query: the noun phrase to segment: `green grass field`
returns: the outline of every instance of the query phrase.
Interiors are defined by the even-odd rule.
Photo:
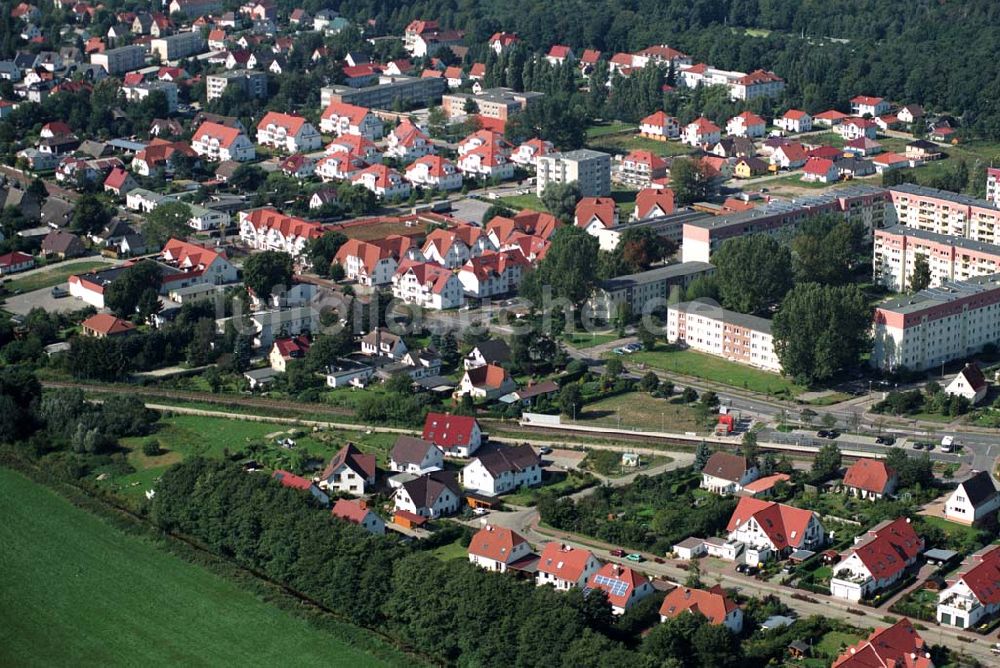
[[[608,134],[590,138],[588,142],[588,147],[597,150],[618,154],[628,153],[633,150],[647,150],[657,155],[666,156],[686,155],[692,152],[691,147],[678,141],[671,141],[663,142],[647,138],[631,133],[623,134]]]
[[[636,129],[636,125],[618,121],[611,121],[609,122],[596,124],[589,126],[586,130],[586,138],[591,139],[606,135],[625,132]]]
[[[448,561],[458,559],[468,559],[468,547],[462,545],[460,538],[454,541],[440,546],[430,552],[437,558],[442,561]]]
[[[664,431],[677,432],[704,431],[705,427],[698,422],[694,409],[688,406],[652,396],[643,392],[631,392],[587,404],[578,418],[580,422],[594,426],[617,427],[620,423],[623,428],[635,428],[647,431]]]
[[[260,600],[227,581],[167,553],[139,538],[124,534],[48,490],[11,471],[0,468],[0,509],[5,519],[0,528],[0,574],[0,664],[23,666],[84,665],[272,665],[361,666],[406,665],[410,660],[361,629],[345,625],[337,629],[350,644]],[[364,646],[378,647],[381,659],[365,652]]]
[[[69,276],[93,270],[99,268],[112,266],[111,264],[97,260],[74,260],[76,261],[61,262],[53,265],[49,268],[31,275],[12,279],[4,284],[5,288],[10,291],[20,290],[26,292],[55,286],[65,282]]]
[[[582,349],[604,344],[621,339],[616,331],[606,333],[596,332],[579,332],[567,333],[563,335],[564,340],[575,348]]]
[[[499,203],[518,211],[526,209],[543,212],[547,212],[547,209],[537,195],[529,194],[524,195],[516,195],[507,197],[503,197],[498,200]]]
[[[268,456],[259,458],[266,464],[280,464],[294,452],[324,460],[328,459],[347,442],[353,442],[363,451],[376,453],[379,466],[385,467],[388,453],[397,438],[394,434],[354,432],[331,430],[316,432],[286,424],[248,421],[235,419],[189,415],[173,415],[162,419],[158,430],[152,436],[123,439],[122,445],[129,449],[128,460],[137,472],[123,476],[113,476],[108,482],[116,491],[132,496],[143,494],[168,467],[188,457],[199,456],[221,459],[227,450],[232,453],[243,450],[253,443],[266,443]],[[296,438],[296,449],[292,451],[282,449],[268,436],[279,433],[286,434],[290,430],[306,433]],[[164,453],[151,457],[142,453],[142,444],[150,438],[156,438]]]
[[[697,377],[714,382],[765,394],[787,393],[793,397],[805,391],[804,388],[779,375],[731,362],[721,358],[691,350],[669,350],[662,346],[657,346],[655,350],[638,352],[629,356],[627,361],[631,364],[643,364],[649,368]]]

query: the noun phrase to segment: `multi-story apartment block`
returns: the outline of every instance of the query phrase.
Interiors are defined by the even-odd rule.
[[[696,300],[669,305],[667,312],[667,339],[671,342],[681,342],[695,350],[722,357],[731,361],[756,367],[777,373],[781,373],[781,365],[774,350],[770,321],[756,316],[742,314],[724,309],[712,300]]]
[[[244,96],[255,98],[265,98],[267,93],[267,73],[240,69],[206,76],[206,95],[209,102],[221,97],[230,86],[236,87]]]
[[[548,183],[565,183],[576,182],[582,196],[594,197],[611,195],[611,155],[587,149],[580,149],[564,153],[556,153],[539,157],[536,170],[537,174],[537,195],[541,196]]]
[[[544,97],[543,93],[530,91],[518,92],[508,88],[499,88],[485,89],[478,93],[450,93],[442,96],[441,107],[450,118],[465,115],[466,104],[470,101],[476,106],[476,113],[483,117],[505,122],[509,117],[524,110],[528,106]]]
[[[868,185],[854,185],[818,195],[789,201],[773,201],[746,211],[725,215],[693,218],[683,224],[682,260],[708,262],[710,257],[725,240],[748,234],[761,233],[784,235],[808,218],[818,215],[829,214],[841,215],[846,221],[857,221],[863,224],[868,232],[883,226],[887,216],[888,191]]]
[[[908,291],[913,274],[916,258],[922,256],[927,260],[931,276],[930,288],[946,282],[964,281],[980,276],[1000,273],[1000,246],[958,237],[950,236],[897,225],[875,231],[873,258],[874,279],[889,289],[899,292]]]
[[[123,86],[121,90],[128,101],[141,101],[153,93],[157,92],[162,93],[166,101],[168,111],[172,113],[177,111],[178,101],[178,90],[177,85],[171,82],[161,81],[144,81],[138,84],[130,86]]]
[[[679,68],[678,77],[679,84],[693,89],[701,85],[723,85],[729,90],[730,98],[734,100],[750,100],[760,97],[775,97],[781,94],[785,86],[784,80],[773,72],[762,70],[756,70],[748,74],[742,72],[721,70],[702,63]]]
[[[946,282],[937,287],[923,290],[913,295],[893,299],[876,307],[874,317],[874,344],[871,359],[872,366],[889,370],[904,367],[913,370],[933,369],[952,360],[963,358],[977,353],[988,343],[995,343],[1000,337],[1000,273],[958,282]]]
[[[595,317],[604,320],[616,318],[624,307],[636,315],[643,314],[648,309],[663,309],[672,299],[679,302],[679,297],[690,282],[697,278],[711,276],[714,272],[714,266],[703,262],[686,262],[664,266],[638,273],[605,280],[600,283],[588,303]]]
[[[275,250],[285,252],[295,257],[301,256],[309,242],[323,235],[324,230],[321,223],[285,215],[270,206],[239,212],[240,239],[248,246],[258,250]]]
[[[405,105],[414,104],[425,105],[440,97],[447,87],[447,81],[443,78],[423,78],[408,76],[397,76],[383,75],[379,79],[377,84],[357,88],[337,85],[321,88],[321,107],[326,108],[330,103],[335,102],[373,108],[390,109],[398,104]]]
[[[141,46],[131,45],[107,50],[102,53],[91,53],[91,63],[102,67],[111,75],[120,74],[143,67],[145,63],[145,52]]]
[[[159,55],[160,61],[165,62],[188,57],[206,51],[207,44],[200,31],[184,32],[169,36],[151,40],[150,45],[151,53]]]
[[[1000,244],[1000,210],[991,202],[942,190],[911,184],[900,184],[889,189],[894,218],[899,224],[921,230],[971,239],[991,244]]]
[[[987,170],[986,200],[995,203],[1000,202],[1000,168],[989,167]]]

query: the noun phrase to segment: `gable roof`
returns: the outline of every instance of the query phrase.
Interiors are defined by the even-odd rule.
[[[588,550],[573,547],[555,542],[551,542],[546,545],[541,554],[538,566],[539,572],[548,573],[560,579],[572,582],[576,582],[583,576],[587,563],[594,555]]]
[[[923,551],[924,543],[916,534],[908,518],[900,518],[890,521],[885,521],[874,527],[849,551],[856,554],[870,574],[877,580],[889,579],[904,569],[908,561],[916,558]]]
[[[662,603],[659,611],[660,615],[669,618],[675,618],[686,612],[699,613],[703,615],[713,624],[723,624],[727,615],[737,608],[735,603],[719,585],[708,590],[686,587],[678,587],[669,592]]]
[[[968,385],[976,392],[986,387],[987,382],[977,363],[973,362],[965,365],[958,375],[963,377]]]
[[[272,473],[272,477],[279,482],[282,486],[302,490],[309,490],[313,484],[311,480],[291,473],[285,470],[277,469]]]
[[[361,524],[365,519],[369,513],[373,512],[367,507],[367,502],[361,499],[346,499],[342,498],[337,500],[331,510],[331,515],[356,524]]]
[[[304,117],[292,114],[268,111],[260,121],[257,126],[258,131],[265,130],[269,125],[284,128],[289,135],[296,135],[307,121]]]
[[[118,318],[109,314],[101,313],[92,316],[83,321],[80,325],[85,329],[90,330],[108,336],[123,333],[135,330],[135,326],[130,322]]]
[[[433,471],[403,483],[402,487],[418,509],[431,507],[446,490],[461,498],[461,490],[457,482],[455,472],[449,471]]]
[[[575,215],[576,222],[579,227],[586,227],[595,218],[606,228],[610,228],[614,226],[617,205],[614,199],[610,197],[584,197],[576,204]]]
[[[517,446],[498,445],[489,452],[479,454],[475,457],[494,478],[509,472],[513,473],[528,470],[532,467],[540,465],[541,459],[530,445],[524,444]]]
[[[371,112],[368,108],[350,104],[338,102],[331,102],[324,111],[322,115],[323,120],[335,117],[345,117],[349,119],[351,125],[355,125],[360,126],[364,119]]]
[[[959,488],[963,489],[967,498],[973,507],[977,507],[990,500],[997,494],[996,488],[988,471],[980,471],[964,481],[960,483]]]
[[[488,363],[500,363],[509,362],[511,355],[511,351],[509,345],[501,338],[485,340],[477,344],[470,353],[477,351]]]
[[[612,606],[624,609],[638,588],[649,582],[645,576],[631,568],[613,563],[607,563],[587,580],[587,588],[604,591]]]
[[[874,493],[884,494],[890,480],[895,472],[882,461],[873,459],[857,459],[847,470],[844,477],[843,484],[848,487],[859,489]]]
[[[804,173],[812,175],[824,176],[828,175],[835,166],[832,160],[815,157],[810,157],[803,168]]]
[[[422,463],[430,449],[437,448],[434,444],[426,440],[406,435],[400,435],[397,439],[390,453],[390,461],[402,464],[418,464]]]
[[[192,141],[202,141],[213,138],[217,139],[222,147],[231,147],[236,140],[242,135],[241,131],[237,128],[233,128],[209,121],[206,121],[201,124],[192,137]]]
[[[363,454],[353,443],[348,443],[333,456],[322,474],[322,479],[329,479],[341,466],[346,466],[368,480],[374,479],[376,471],[376,456],[369,454]]]
[[[850,647],[833,662],[831,668],[929,668],[934,666],[929,657],[927,645],[908,619],[904,617],[891,627],[876,630],[867,638]]]
[[[668,188],[644,188],[637,193],[635,203],[636,203],[635,210],[639,218],[644,218],[649,216],[654,208],[659,208],[665,215],[674,212],[675,208],[674,192]]]
[[[526,542],[522,536],[508,528],[490,525],[486,525],[479,530],[470,541],[468,549],[469,554],[504,563],[509,563],[513,552],[516,547]]]
[[[703,475],[708,475],[725,480],[738,483],[743,478],[749,467],[748,461],[744,456],[722,451],[717,451],[712,454],[702,470]]]
[[[446,449],[470,444],[474,428],[478,426],[478,422],[474,417],[453,415],[433,412],[426,415],[422,438]]]
[[[465,374],[469,379],[470,383],[475,387],[484,387],[488,389],[500,389],[504,383],[510,380],[510,376],[505,368],[491,364],[487,364],[482,366],[467,370]]]
[[[752,519],[758,524],[777,550],[801,545],[806,529],[814,515],[811,511],[749,497],[742,497],[739,502],[727,526],[727,531],[732,532]]]
[[[994,605],[1000,602],[1000,545],[990,545],[978,551],[969,557],[963,564],[966,568],[957,578],[966,584],[982,605]]]

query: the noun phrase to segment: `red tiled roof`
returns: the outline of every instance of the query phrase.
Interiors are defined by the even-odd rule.
[[[92,331],[108,336],[134,330],[135,326],[131,323],[108,314],[100,313],[84,320],[81,324],[84,329]]]
[[[815,115],[813,120],[829,120],[834,121],[843,119],[848,117],[850,115],[834,110],[829,110]]]
[[[775,82],[780,82],[784,80],[773,72],[758,69],[738,79],[736,83],[744,85],[754,85]]]
[[[309,351],[310,345],[309,340],[303,337],[298,336],[296,337],[289,337],[279,338],[274,341],[274,345],[277,349],[279,354],[285,359],[290,359],[300,357]]]
[[[708,134],[720,132],[720,128],[705,117],[700,117],[686,127],[695,126],[701,134]]]
[[[352,125],[360,126],[364,119],[370,112],[368,108],[358,106],[345,103],[335,102],[331,102],[322,114],[322,119],[328,119],[334,117],[347,117]]]
[[[864,538],[851,549],[858,557],[872,576],[877,580],[889,579],[905,569],[908,561],[916,558],[923,551],[924,541],[917,536],[908,518],[899,518],[893,521],[884,522],[868,531]]]
[[[554,542],[549,542],[545,547],[540,556],[540,560],[538,564],[538,571],[548,573],[560,579],[572,582],[578,581],[582,576],[586,568],[587,562],[594,556],[591,552],[584,549],[571,547]]]
[[[958,578],[966,584],[982,605],[995,605],[1000,603],[1000,545],[991,545],[973,554],[966,562],[971,565]],[[953,580],[949,580],[950,585]]]
[[[786,111],[782,118],[793,120],[800,120],[804,118],[809,115],[807,113],[801,110],[791,109]]]
[[[361,524],[370,511],[365,501],[360,499],[343,499],[338,499],[331,510],[331,515],[356,524]]]
[[[840,156],[843,151],[831,146],[820,146],[803,154],[801,158],[812,157],[823,158],[832,160]],[[787,150],[785,155],[788,155]]]
[[[628,567],[613,563],[607,563],[598,571],[591,576],[587,583],[587,588],[603,590],[612,606],[624,609],[636,590],[649,582],[644,575]]]
[[[471,554],[503,563],[509,563],[511,555],[515,547],[526,542],[524,538],[517,533],[506,527],[487,525],[479,530],[473,537],[469,544],[468,551]]]
[[[284,128],[289,135],[296,135],[307,121],[304,117],[292,114],[270,111],[261,119],[257,126],[258,131],[264,131],[269,125]]]
[[[475,418],[467,416],[461,416],[438,413],[429,413],[425,420],[422,438],[442,448],[453,448],[459,446],[465,446],[470,444],[473,429],[478,424]]]
[[[582,54],[580,59],[582,63],[587,64],[594,64],[600,60],[601,56],[601,51],[593,49],[585,49]]]
[[[506,381],[510,379],[509,372],[501,366],[491,364],[487,364],[466,371],[466,375],[469,379],[470,383],[475,387],[483,387],[491,389],[496,389],[501,388]]]
[[[864,490],[872,493],[885,494],[887,485],[894,473],[883,461],[872,459],[858,459],[846,471],[843,482],[845,486]]]
[[[232,128],[216,123],[207,121],[202,123],[192,137],[192,141],[200,141],[206,138],[216,138],[222,147],[230,147],[238,138],[242,132],[237,128]]]
[[[767,476],[758,479],[743,486],[743,490],[751,494],[757,494],[772,489],[778,482],[788,482],[791,478],[788,474],[779,473]]]
[[[759,116],[749,111],[745,111],[733,118],[738,118],[743,119],[744,125],[748,127],[754,125],[766,125],[766,121]]]
[[[263,207],[249,212],[244,219],[250,223],[256,230],[272,229],[278,231],[286,238],[291,236],[312,239],[322,236],[324,227],[321,223],[285,215],[271,207]]]
[[[708,590],[685,587],[678,587],[669,592],[662,603],[659,611],[660,615],[671,619],[677,617],[685,612],[700,613],[706,617],[712,624],[723,624],[727,615],[737,608],[736,604],[725,592],[721,587],[716,586]]]
[[[282,486],[302,490],[309,490],[314,483],[310,480],[281,469],[273,471],[272,477],[278,481]]]
[[[883,102],[883,98],[879,97],[858,95],[860,96],[853,97],[851,101],[853,104],[874,106],[879,104]]]
[[[529,265],[522,251],[513,249],[499,252],[487,252],[472,258],[462,267],[462,271],[472,272],[480,281],[488,280],[491,275],[499,276],[504,274],[508,269],[514,266],[525,267]]]
[[[832,161],[828,159],[814,157],[810,157],[803,168],[804,173],[812,175],[817,175],[824,176],[829,174],[834,165]]]
[[[548,57],[557,58],[565,58],[571,53],[570,47],[563,45],[553,45],[550,49],[548,53]]]
[[[161,252],[161,259],[174,263],[183,268],[206,268],[219,258],[220,254],[212,250],[196,244],[172,238],[165,245]]]
[[[934,665],[929,658],[927,645],[907,618],[903,618],[891,627],[876,630],[866,639],[849,648],[834,661],[831,668],[929,668]]]
[[[749,497],[742,497],[739,502],[727,526],[727,531],[732,532],[753,518],[768,537],[778,551],[788,547],[796,547],[800,545],[813,514],[811,511],[796,508],[774,502],[765,501]]]
[[[660,110],[642,119],[640,123],[642,125],[649,125],[659,127],[666,127],[673,118],[664,111]]]
[[[636,212],[640,218],[648,217],[650,213],[653,209],[658,207],[665,214],[672,213],[675,209],[674,192],[668,188],[644,188],[637,193],[636,198]]]
[[[108,175],[104,182],[103,186],[118,190],[122,188],[130,177],[130,175],[128,171],[121,167],[114,167]]]
[[[581,227],[587,226],[592,219],[596,218],[607,228],[614,227],[616,207],[616,203],[614,199],[609,197],[584,197],[577,203],[575,211],[575,220],[577,225]]]

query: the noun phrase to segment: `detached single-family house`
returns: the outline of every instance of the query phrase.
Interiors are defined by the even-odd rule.
[[[755,138],[764,136],[766,132],[766,121],[759,116],[749,111],[745,111],[740,114],[730,119],[727,123],[727,134],[733,136]]]
[[[412,185],[442,191],[456,190],[461,189],[463,182],[463,177],[453,162],[439,155],[426,155],[419,158],[406,167],[404,178]]]
[[[809,182],[831,183],[838,181],[840,172],[833,160],[822,158],[810,157],[803,168],[803,173],[802,180]]]
[[[453,471],[432,471],[414,479],[402,483],[394,492],[395,510],[409,512],[421,517],[432,519],[457,512],[463,496]]]
[[[700,117],[693,122],[685,126],[682,139],[683,143],[696,147],[706,145],[713,145],[719,141],[721,137],[721,129],[716,125],[704,117]]]
[[[489,339],[478,344],[468,353],[464,359],[463,365],[466,370],[487,365],[495,365],[502,366],[510,362],[511,352],[509,345],[502,339]]]
[[[743,626],[743,612],[720,585],[707,590],[688,587],[678,587],[670,591],[664,599],[659,611],[661,622],[676,618],[685,613],[699,613],[706,617],[711,624],[724,626],[735,634],[741,633]]]
[[[292,154],[316,150],[322,146],[322,138],[314,126],[301,116],[271,111],[265,114],[257,126],[257,144],[285,151]]]
[[[654,592],[653,586],[647,577],[631,568],[614,563],[607,563],[591,576],[587,582],[585,590],[603,591],[606,595],[611,606],[612,614],[620,616],[637,603]]]
[[[470,369],[465,371],[460,382],[459,387],[456,391],[456,396],[460,397],[469,394],[475,399],[482,399],[489,400],[496,399],[516,389],[516,384],[511,377],[508,371],[502,367],[487,364],[483,366]]]
[[[35,265],[35,261],[32,255],[18,251],[14,251],[0,256],[0,276],[4,276],[32,269]]]
[[[324,506],[329,506],[330,500],[328,495],[322,490],[311,480],[291,473],[281,469],[277,469],[272,473],[272,478],[279,482],[283,486],[289,488],[307,491]]]
[[[641,220],[668,215],[676,210],[674,192],[668,188],[645,188],[636,193],[635,206],[632,216],[633,220]]]
[[[775,126],[787,132],[808,132],[812,130],[812,117],[807,113],[803,111],[795,109],[790,109],[780,118],[774,120]]]
[[[946,501],[945,508],[945,515],[946,519],[965,525],[972,525],[993,514],[1000,508],[1000,496],[988,471],[980,471],[964,481],[953,491]]]
[[[530,445],[524,444],[517,446],[498,445],[489,452],[482,452],[462,469],[462,482],[464,487],[484,495],[493,496],[516,490],[522,487],[530,487],[540,484],[542,470],[540,457]]]
[[[889,102],[880,97],[866,96],[855,96],[851,101],[851,105],[852,113],[863,118],[864,116],[873,117],[879,116],[889,111],[890,107]]]
[[[394,472],[400,472],[420,475],[433,471],[443,469],[443,451],[429,441],[401,434],[390,452],[390,469]]]
[[[702,478],[701,487],[718,494],[734,494],[742,490],[745,485],[759,478],[759,469],[743,456],[727,452],[717,451],[711,455],[702,471]]]
[[[986,395],[988,388],[988,384],[985,377],[975,362],[966,364],[945,388],[944,392],[949,395],[963,397],[967,399],[974,405],[980,402]]]
[[[739,502],[727,526],[729,541],[741,543],[747,546],[746,561],[752,565],[766,561],[772,556],[784,555],[793,550],[804,549],[814,550],[824,544],[825,531],[816,514],[811,511],[751,497],[742,497]]]
[[[375,329],[362,337],[360,344],[360,350],[363,355],[386,357],[393,360],[401,360],[407,353],[408,349],[402,337],[377,327]]]
[[[666,141],[669,139],[678,139],[680,136],[680,127],[676,118],[668,115],[663,111],[657,111],[641,120],[639,128],[641,137],[662,141]]]
[[[310,345],[309,339],[302,336],[276,338],[269,354],[269,360],[271,368],[282,373],[286,371],[288,362],[297,359],[302,360],[308,352]]]
[[[536,575],[536,582],[537,586],[552,585],[558,590],[567,591],[573,588],[585,586],[590,577],[599,570],[602,564],[590,551],[555,542],[551,542],[546,545],[541,554]]]
[[[924,549],[924,540],[916,534],[908,518],[899,518],[895,520],[886,520],[855,539],[855,544],[834,568],[834,573],[830,581],[831,596],[854,602],[869,598],[878,591],[889,587],[902,578],[907,568],[913,565]]]
[[[522,536],[508,528],[490,525],[486,525],[475,534],[469,544],[468,551],[469,562],[487,571],[506,572],[509,565],[527,557],[532,554],[530,545]]]
[[[833,663],[831,668],[935,668],[929,652],[929,647],[916,631],[909,619],[904,617],[891,627],[876,630],[867,638],[846,649]]]
[[[936,616],[938,624],[960,628],[974,628],[985,618],[1000,612],[1000,545],[993,544],[981,549],[968,557],[962,564],[957,576],[947,579],[948,586],[939,593]]]
[[[331,515],[345,521],[358,525],[373,535],[385,535],[385,521],[370,508],[367,501],[363,499],[338,499],[331,510]]]
[[[846,471],[843,482],[843,486],[845,491],[861,498],[870,500],[881,499],[894,492],[898,483],[898,474],[881,460],[861,458],[855,461]]]
[[[366,487],[374,486],[376,473],[376,455],[362,453],[354,445],[349,443],[335,454],[326,468],[321,475],[319,486],[325,489],[359,496],[366,493]]]
[[[483,436],[481,428],[477,420],[469,416],[462,416],[431,412],[427,415],[422,436],[423,440],[431,442],[443,451],[445,455],[459,457],[469,457],[473,455],[483,442]]]

